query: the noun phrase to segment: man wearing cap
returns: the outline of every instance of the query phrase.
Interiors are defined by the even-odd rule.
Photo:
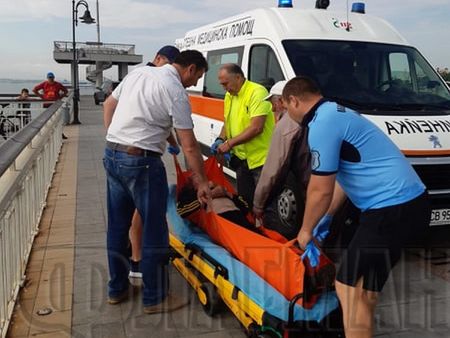
[[[259,179],[256,187],[253,202],[253,212],[257,218],[263,220],[263,224],[268,228],[278,231],[287,238],[295,238],[298,233],[298,229],[287,230],[278,226],[278,221],[271,225],[270,218],[262,216],[269,216],[265,213],[276,213],[275,208],[270,203],[276,195],[280,192],[279,189],[287,179],[289,172],[293,173],[299,184],[299,191],[305,192],[310,173],[308,156],[309,152],[307,145],[306,139],[301,131],[300,125],[289,117],[283,104],[282,99],[282,91],[287,81],[283,80],[276,83],[271,89],[269,95],[264,98],[271,101],[273,112],[277,121],[272,137],[269,151]]]
[[[311,174],[309,148],[307,140],[307,127],[300,125],[289,116],[282,98],[282,92],[287,81],[283,80],[276,83],[271,89],[269,94],[265,99],[271,101],[273,111],[277,120],[266,162],[263,167],[255,192],[253,203],[253,212],[257,218],[261,220],[265,227],[277,231],[288,239],[294,239],[298,234],[300,225],[303,215],[302,203],[305,199],[307,186]],[[303,201],[297,201],[296,205],[299,218],[297,227],[280,227],[276,207],[273,202],[275,197],[280,193],[284,183],[290,174],[294,177],[297,184],[296,188]],[[320,241],[326,237],[334,215],[340,207],[340,203],[333,203],[328,210],[324,219],[320,221],[321,226],[320,231],[324,231]],[[344,194],[337,182],[335,189],[337,194]],[[269,216],[275,214],[274,218]]]
[[[68,91],[66,87],[59,82],[55,81],[55,77],[54,73],[48,71],[47,76],[47,80],[40,83],[33,88],[33,93],[40,97],[46,101],[55,101],[67,96]],[[51,105],[48,103],[47,107]]]
[[[209,202],[211,194],[203,167],[203,162],[198,143],[193,132],[192,112],[185,88],[196,85],[198,81],[208,69],[207,61],[199,51],[188,50],[179,54],[172,65],[168,64],[162,67],[140,67],[129,73],[104,103],[104,123],[107,130],[104,159],[107,181],[107,207],[108,215],[107,248],[110,278],[108,285],[108,304],[119,304],[129,296],[129,267],[127,247],[129,229],[134,210],[138,209],[143,221],[142,257],[141,264],[143,276],[143,298],[144,312],[148,314],[173,311],[187,304],[187,300],[168,293],[168,264],[169,238],[166,215],[168,192],[167,176],[161,157],[166,147],[166,141],[173,127],[176,129],[185,157],[194,174],[194,179],[197,186],[197,197],[203,203]]]
[[[143,228],[142,219],[136,209],[135,211],[132,220],[129,234],[131,246],[130,269],[129,277],[134,278],[142,278],[142,273],[140,268],[140,264],[142,247],[142,232]],[[145,66],[156,67],[160,67],[168,64],[172,64],[180,52],[176,47],[170,45],[166,45],[159,50],[155,56],[152,62],[148,62]],[[170,145],[169,148],[169,152],[177,154],[180,151],[175,138],[171,132],[167,140]]]
[[[55,80],[55,76],[53,72],[47,72],[47,80],[40,83],[33,88],[33,93],[42,98],[42,100],[49,101],[56,101],[66,96],[67,96],[68,92],[67,88],[63,85]],[[52,103],[44,103],[42,107],[46,108],[50,107]],[[67,136],[62,132],[62,138],[67,140]]]
[[[175,47],[170,45],[166,45],[159,50],[155,56],[153,61],[146,63],[148,64],[145,65],[154,67],[155,66],[157,67],[162,66],[166,64],[172,64],[180,52],[179,52],[178,48]]]
[[[219,70],[218,75],[219,82],[227,92],[224,99],[224,124],[220,134],[211,147],[211,152],[222,154],[232,152],[230,164],[236,174],[237,188],[238,192],[251,207],[257,182],[268,153],[275,121],[270,103],[264,99],[268,94],[267,90],[261,85],[246,79],[240,66],[236,64],[223,64]]]

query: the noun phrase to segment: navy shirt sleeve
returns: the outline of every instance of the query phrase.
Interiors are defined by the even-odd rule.
[[[311,154],[311,164],[312,174],[317,175],[331,175],[337,173],[339,166],[341,143],[342,145],[343,136],[338,121],[324,111],[321,115],[320,112],[309,125],[309,133],[308,138]]]

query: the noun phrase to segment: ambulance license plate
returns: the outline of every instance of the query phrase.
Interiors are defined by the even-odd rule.
[[[431,213],[431,217],[430,226],[450,225],[450,209],[433,209]]]

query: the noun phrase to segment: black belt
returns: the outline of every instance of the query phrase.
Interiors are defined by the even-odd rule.
[[[126,153],[133,156],[152,157],[161,157],[161,154],[157,152],[150,150],[142,149],[134,146],[130,146],[119,144],[114,142],[106,141],[106,147],[113,150]]]

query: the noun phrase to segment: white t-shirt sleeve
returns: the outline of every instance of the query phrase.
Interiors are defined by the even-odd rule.
[[[187,94],[183,93],[182,95],[177,95],[175,99],[172,103],[170,110],[170,114],[172,118],[173,127],[179,129],[193,129],[193,124],[191,107],[189,101]]]
[[[111,94],[114,99],[119,100],[122,90],[124,81],[122,80],[116,88],[115,88]]]

